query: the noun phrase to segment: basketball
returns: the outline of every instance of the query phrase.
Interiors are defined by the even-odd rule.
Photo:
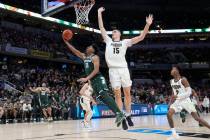
[[[72,39],[73,35],[73,32],[71,30],[67,29],[68,30],[64,30],[62,35],[64,39],[68,41]]]

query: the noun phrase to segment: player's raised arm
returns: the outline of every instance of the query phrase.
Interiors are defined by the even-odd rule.
[[[29,86],[29,90],[32,92],[35,92],[36,93],[40,92],[40,88],[39,87],[34,89],[30,87]]]
[[[153,21],[153,15],[150,14],[147,18],[146,16],[146,24],[144,28],[144,29],[140,35],[131,39],[132,43],[132,44],[136,44],[143,40],[144,40],[145,37],[149,31],[149,28]]]
[[[82,59],[86,58],[85,57],[85,54],[81,52],[78,50],[66,40],[63,38],[64,41],[70,51],[78,57]]]
[[[105,42],[107,41],[107,37],[108,37],[107,33],[104,27],[102,15],[102,12],[106,11],[105,10],[105,8],[104,7],[100,7],[98,10],[98,22],[99,28],[101,32],[103,38]]]

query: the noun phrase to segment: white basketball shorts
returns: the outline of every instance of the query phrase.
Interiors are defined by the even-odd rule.
[[[130,74],[128,68],[109,68],[109,76],[112,88],[115,89],[120,89],[121,87],[125,88],[126,87],[130,87],[132,84],[131,77],[130,79]]]
[[[184,109],[189,113],[191,114],[193,112],[197,112],[194,104],[188,97],[187,99],[181,100],[177,100],[169,107],[173,109],[174,109],[176,113],[179,112],[181,112],[182,109]]]

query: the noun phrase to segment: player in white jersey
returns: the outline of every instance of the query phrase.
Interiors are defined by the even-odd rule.
[[[179,135],[176,132],[174,126],[173,115],[178,112],[179,112],[183,109],[185,109],[188,113],[192,115],[193,118],[204,126],[210,129],[210,125],[204,120],[198,116],[197,112],[193,103],[190,98],[191,93],[192,95],[192,90],[188,81],[186,78],[182,77],[181,76],[179,72],[179,67],[175,66],[173,66],[171,72],[171,76],[172,74],[173,78],[170,82],[172,89],[173,93],[172,98],[173,96],[174,101],[170,106],[170,108],[167,115],[168,121],[172,132],[172,136],[169,138],[167,139],[170,140],[179,139]]]
[[[90,123],[91,119],[93,115],[93,112],[91,108],[91,102],[93,102],[93,104],[96,104],[95,101],[92,96],[93,92],[93,89],[90,83],[90,80],[89,82],[84,84],[81,89],[79,93],[80,95],[80,103],[83,109],[84,111],[85,109],[84,120],[82,123],[83,123],[85,127],[88,127]]]
[[[146,19],[146,24],[142,33],[138,36],[131,39],[127,39],[121,40],[121,34],[119,30],[113,30],[112,33],[112,39],[108,36],[103,24],[102,14],[105,10],[106,9],[102,7],[98,9],[98,17],[99,27],[103,38],[106,44],[106,48],[105,55],[106,61],[109,68],[109,76],[111,84],[115,94],[115,99],[118,106],[121,110],[123,109],[123,105],[121,95],[121,87],[123,87],[123,90],[125,98],[125,106],[127,119],[129,126],[133,126],[133,123],[131,119],[131,97],[130,93],[132,82],[130,78],[130,75],[125,57],[127,49],[127,48],[132,46],[133,45],[138,43],[144,39],[149,30],[149,28],[153,21],[153,15],[149,15]],[[125,123],[125,119],[123,123],[124,125]]]

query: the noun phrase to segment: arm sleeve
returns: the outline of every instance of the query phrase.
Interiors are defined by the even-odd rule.
[[[186,87],[185,89],[185,93],[176,95],[178,96],[178,99],[182,99],[187,98],[192,94],[192,91],[191,87]]]

